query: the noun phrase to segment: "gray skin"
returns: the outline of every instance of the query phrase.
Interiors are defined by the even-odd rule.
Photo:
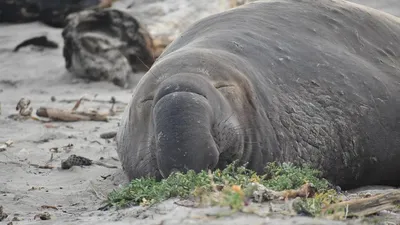
[[[344,1],[312,0],[279,0],[252,3],[202,19],[188,29],[167,48],[137,85],[131,101],[124,114],[117,136],[117,149],[123,168],[129,179],[144,177],[164,178],[176,171],[199,170],[222,168],[236,160],[261,174],[269,161],[291,162],[297,165],[307,163],[323,172],[323,176],[333,183],[347,189],[367,185],[400,185],[400,124],[398,113],[400,109],[400,19],[382,12]]]

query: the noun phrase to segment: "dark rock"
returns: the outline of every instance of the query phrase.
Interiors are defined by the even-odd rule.
[[[149,34],[132,15],[127,12],[114,9],[95,9],[82,11],[68,16],[68,23],[62,33],[64,41],[63,55],[66,63],[66,67],[69,72],[78,77],[95,81],[105,80],[113,82],[116,86],[128,87],[130,78],[134,73],[142,71],[147,71],[154,61],[152,53],[152,39]]]
[[[69,14],[93,7],[99,6],[102,0],[0,0],[0,23],[22,23],[27,22],[40,21],[50,26],[60,28],[65,26],[65,19]]]

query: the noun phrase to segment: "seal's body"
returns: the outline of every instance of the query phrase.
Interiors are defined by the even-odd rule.
[[[257,172],[262,172],[267,163],[273,161],[301,164],[307,163],[323,171],[324,176],[332,182],[346,189],[371,184],[400,185],[400,122],[397,117],[400,107],[400,19],[373,9],[343,1],[319,0],[277,0],[251,3],[201,20],[194,24],[168,47],[138,84],[124,116],[117,137],[117,150],[125,172],[130,179],[146,176],[166,177],[174,171],[180,171],[222,168],[234,160],[238,160]]]

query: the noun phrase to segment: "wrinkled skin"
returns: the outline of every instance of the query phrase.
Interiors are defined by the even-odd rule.
[[[60,28],[65,26],[65,19],[69,14],[90,8],[95,7],[102,3],[102,0],[0,0],[0,22],[17,23],[37,21],[40,21],[50,26]]]
[[[72,14],[68,17],[68,23],[62,33],[64,41],[63,53],[66,69],[74,75],[86,79],[93,81],[107,80],[112,82],[116,85],[126,88],[130,86],[134,72],[147,71],[154,61],[152,53],[152,39],[150,35],[139,23],[134,17],[127,13],[116,9],[108,9],[100,10],[96,9],[94,10],[86,10],[78,13]]]
[[[138,84],[131,101],[124,114],[117,136],[117,150],[124,170],[130,179],[149,176],[161,179],[176,171],[180,171],[222,168],[236,159],[261,174],[267,162],[275,161],[299,164],[307,163],[320,170],[327,179],[345,189],[374,184],[400,186],[400,124],[398,120],[400,102],[400,22],[399,18],[368,8],[342,1],[312,0],[277,0],[252,3],[204,19],[194,24],[168,47]]]

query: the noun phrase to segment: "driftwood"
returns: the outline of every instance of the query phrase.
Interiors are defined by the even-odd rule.
[[[113,103],[118,104],[127,105],[127,103],[121,101],[115,100],[115,97],[113,97],[109,100],[93,99],[91,99],[84,97],[80,99],[82,101],[92,102],[101,103]],[[61,103],[71,103],[79,101],[79,100],[75,99],[63,99],[58,101]]]
[[[374,214],[384,210],[388,210],[397,207],[400,203],[400,190],[396,190],[366,198],[359,199],[355,199],[334,204],[328,206],[322,210],[322,214],[328,217],[337,218],[358,217],[362,217]]]
[[[261,203],[261,202],[273,200],[278,199],[283,200],[294,199],[298,197],[303,198],[310,198],[315,196],[316,190],[313,184],[311,183],[307,183],[303,185],[299,188],[295,190],[291,190],[275,191],[271,189],[266,188],[265,186],[257,183],[253,183],[254,191],[253,189],[252,196],[255,201]]]
[[[62,109],[46,107],[41,107],[35,111],[37,116],[47,118],[51,120],[68,122],[83,121],[103,121],[108,122],[108,116],[112,116],[116,114],[116,110],[114,108],[116,101],[114,97],[112,97],[110,102],[112,103],[111,109],[106,112],[98,112],[97,110],[81,111],[76,111],[80,105],[86,98],[83,97],[76,101],[74,107],[70,110]],[[16,110],[20,112],[17,116],[25,118],[29,118],[40,121],[45,122],[49,122],[49,120],[44,120],[40,118],[31,116],[33,109],[30,105],[31,101],[29,99],[21,98],[16,107]]]
[[[68,122],[83,121],[108,121],[108,113],[101,114],[96,111],[91,111],[87,112],[70,110],[65,110],[61,109],[53,108],[40,107],[36,112],[37,116],[49,118],[53,120]]]
[[[55,108],[41,107],[36,111],[36,115],[40,117],[45,117],[57,121],[71,122],[82,121],[103,121],[108,122],[108,116],[116,115],[115,114],[114,106],[116,101],[114,97],[112,99],[112,105],[111,109],[107,112],[101,113],[95,110],[85,111],[77,111],[80,105],[85,99],[84,97],[81,97],[75,104],[73,108],[70,110],[61,109]]]

